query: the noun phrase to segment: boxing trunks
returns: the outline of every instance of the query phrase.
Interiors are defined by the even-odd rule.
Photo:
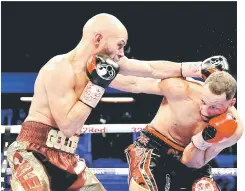
[[[128,147],[125,152],[129,166],[129,174],[128,178],[129,188],[130,191],[181,191],[185,190],[188,191],[199,191],[203,190],[210,191],[220,191],[216,184],[212,179],[211,172],[211,167],[208,165],[206,165],[200,169],[189,168],[180,162],[180,160],[184,150],[184,148],[166,137],[152,127],[148,126],[142,130],[140,135],[135,142]]]
[[[20,134],[18,135],[17,140],[10,145],[7,152],[7,158],[12,171],[11,184],[11,189],[14,191],[60,191],[72,190],[76,191],[80,190],[97,191],[104,191],[104,188],[90,170],[86,166],[84,160],[79,158],[75,153],[78,144],[79,136],[73,136],[67,139],[59,129],[51,127],[45,124],[39,122],[29,121],[23,123]]]

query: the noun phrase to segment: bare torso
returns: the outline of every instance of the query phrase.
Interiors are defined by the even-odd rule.
[[[168,100],[164,98],[157,113],[155,117],[151,123],[151,125],[165,136],[179,144],[184,146],[188,145],[191,141],[191,137],[201,131],[207,124],[202,120],[200,113],[200,104],[201,100],[200,97],[202,86],[198,84],[191,82],[184,81],[188,87],[184,93],[180,96],[173,96]]]
[[[35,83],[33,99],[29,111],[29,113],[25,121],[35,121],[43,123],[54,127],[58,127],[54,119],[49,106],[48,96],[47,92],[45,88],[44,79],[48,72],[53,72],[51,71],[57,69],[61,70],[61,74],[59,78],[53,78],[52,81],[56,83],[68,83],[75,91],[78,97],[81,95],[88,81],[87,75],[86,74],[85,69],[81,71],[74,69],[74,61],[71,60],[69,54],[64,55],[60,55],[53,58],[46,64],[42,68],[39,72]],[[63,74],[68,75],[70,80],[65,82],[63,81],[62,76]],[[59,100],[62,101],[62,98]]]

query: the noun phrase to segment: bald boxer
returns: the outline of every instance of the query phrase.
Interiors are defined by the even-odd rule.
[[[156,115],[149,125],[143,130],[137,140],[125,150],[129,166],[129,176],[128,178],[130,191],[166,191],[191,190],[196,191],[199,187],[211,191],[216,191],[220,190],[213,180],[210,171],[210,166],[206,164],[224,149],[233,145],[240,139],[244,128],[240,118],[234,106],[236,100],[234,98],[237,86],[236,81],[229,73],[222,71],[218,71],[211,74],[206,80],[204,84],[198,81],[180,78],[173,78],[162,80],[148,78],[130,77],[131,79],[125,77],[119,76],[111,83],[111,87],[124,87],[123,90],[138,93],[144,93],[160,95],[164,97]]]
[[[124,47],[127,43],[128,35],[126,28],[116,17],[108,14],[98,14],[87,21],[83,28],[83,33],[82,38],[78,45],[72,50],[65,54],[56,56],[49,60],[40,70],[35,83],[33,99],[30,108],[28,116],[22,125],[21,131],[17,139],[8,149],[8,159],[12,172],[11,186],[13,191],[26,190],[40,190],[44,191],[55,190],[59,191],[66,190],[78,190],[81,188],[88,190],[105,190],[104,188],[86,166],[84,161],[74,154],[78,143],[78,137],[76,134],[81,128],[90,114],[91,110],[96,106],[103,95],[105,90],[115,78],[119,71],[122,75],[134,75],[143,77],[160,78],[183,76],[205,77],[210,71],[224,69],[226,68],[226,60],[224,57],[210,58],[202,62],[190,62],[182,64],[166,61],[146,61],[132,60],[124,57]],[[217,63],[212,61],[217,59]]]

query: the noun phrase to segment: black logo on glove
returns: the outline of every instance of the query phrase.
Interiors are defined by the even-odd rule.
[[[225,57],[221,56],[215,56],[211,57],[209,61],[210,61],[210,63],[216,66],[218,70],[223,71],[227,71],[229,70],[229,66],[227,61]]]
[[[105,63],[98,63],[96,69],[97,74],[103,79],[106,80],[111,80],[115,78],[116,74],[116,73],[113,67],[112,66]]]

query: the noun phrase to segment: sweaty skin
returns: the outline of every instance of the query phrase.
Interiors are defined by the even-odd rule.
[[[184,147],[186,147],[181,161],[188,166],[194,168],[199,168],[203,166],[216,156],[220,152],[225,148],[231,146],[237,142],[241,136],[244,128],[241,120],[236,110],[233,106],[234,102],[227,102],[224,95],[217,96],[211,93],[206,86],[192,80],[188,81],[181,78],[172,78],[163,80],[159,80],[148,78],[130,77],[131,79],[119,75],[110,85],[115,88],[120,86],[122,91],[128,91],[136,93],[141,93],[154,94],[164,96],[157,113],[151,123],[154,128],[170,139]],[[207,126],[206,119],[203,115],[207,114],[205,110],[202,110],[207,106],[203,106],[203,102],[204,98],[206,102],[214,103],[217,102],[222,102],[224,107],[218,110],[220,114],[226,111],[224,108],[229,108],[229,112],[237,119],[239,125],[234,135],[226,141],[222,143],[218,143],[211,146],[206,151],[202,151],[196,148],[191,142],[192,137],[203,130]]]
[[[25,121],[34,121],[41,122],[48,125],[59,128],[63,132],[65,136],[69,137],[75,134],[83,125],[91,112],[91,108],[78,100],[87,84],[88,80],[86,73],[86,66],[89,59],[96,54],[105,54],[120,65],[120,73],[124,75],[134,75],[143,77],[162,78],[180,76],[180,64],[168,61],[141,61],[133,59],[129,59],[124,56],[124,47],[127,43],[128,35],[126,28],[115,16],[103,13],[95,16],[88,20],[83,29],[83,35],[81,40],[75,48],[66,54],[56,56],[49,60],[41,69],[36,80],[34,90],[34,94],[29,113]],[[199,63],[199,67],[201,62],[193,62],[194,69]],[[116,88],[123,89],[124,85],[119,84]],[[128,76],[128,80],[130,80],[131,76]],[[133,81],[129,83],[134,83],[134,79]]]
[[[126,29],[116,17],[108,14],[100,14],[91,18],[85,25],[83,29],[83,37],[79,44],[71,51],[66,54],[55,56],[44,65],[41,69],[36,80],[34,90],[34,94],[28,115],[25,121],[38,121],[54,127],[58,127],[67,137],[74,135],[77,130],[82,127],[82,126],[91,112],[91,108],[78,100],[88,82],[88,79],[86,73],[86,64],[90,57],[99,53],[104,53],[110,56],[113,60],[117,61],[124,55],[123,48],[127,40],[127,33]],[[119,50],[118,43],[123,44]]]

